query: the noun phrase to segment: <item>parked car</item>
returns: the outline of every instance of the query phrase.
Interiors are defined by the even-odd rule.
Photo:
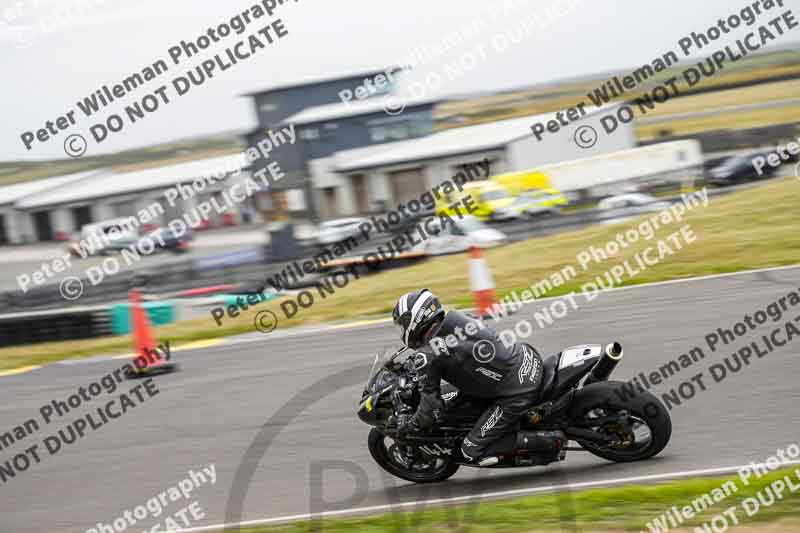
[[[130,226],[130,218],[119,218],[83,226],[80,233],[68,245],[69,252],[75,257],[86,257],[94,255],[103,255],[126,248],[137,243],[139,236]]]
[[[562,207],[568,204],[568,200],[558,189],[549,188],[543,189],[535,189],[521,193],[510,207],[517,210],[520,215],[533,217],[545,215],[556,214],[560,211]]]
[[[433,218],[423,221],[422,225],[430,236],[423,242],[416,248],[431,255],[439,255],[464,252],[474,245],[481,248],[489,248],[506,243],[508,239],[504,233],[488,226],[473,216],[465,216],[461,218],[453,218],[454,224],[448,224],[443,228],[439,218]]]
[[[627,193],[606,198],[599,202],[598,208],[602,210],[617,210],[620,217],[637,215],[636,214],[662,210],[670,207],[671,203],[660,200],[650,195],[642,193]]]
[[[326,221],[320,224],[318,233],[316,240],[316,245],[324,246],[339,242],[349,237],[354,237],[360,234],[359,226],[369,220],[359,217],[351,217],[334,220]]]
[[[760,177],[754,167],[752,162],[755,157],[762,156],[766,157],[769,154],[753,153],[736,155],[727,158],[708,172],[707,181],[715,185],[722,186],[732,185],[758,179],[762,179],[774,176],[778,169],[767,164],[763,169]]]
[[[707,176],[710,171],[724,163],[724,162],[732,157],[728,155],[729,156],[724,156],[716,157],[704,160],[703,167],[703,173]]]
[[[156,247],[156,251],[161,250],[167,250],[177,254],[189,251],[190,247],[190,242],[193,238],[191,231],[187,229],[185,233],[179,236],[169,227],[166,227],[154,230],[141,237],[137,242],[137,245],[144,237],[150,237]],[[159,231],[161,235],[156,235]]]

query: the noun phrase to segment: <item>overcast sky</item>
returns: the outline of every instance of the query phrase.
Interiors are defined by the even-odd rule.
[[[76,113],[76,125],[27,151],[19,138],[24,131],[34,131],[76,107],[76,101],[91,94],[103,84],[112,85],[160,58],[168,59],[167,50],[182,40],[193,41],[207,30],[254,4],[256,0],[213,2],[181,0],[0,0],[0,70],[3,82],[0,109],[0,160],[63,157],[63,141],[70,133],[80,133],[89,138],[88,154],[99,154],[192,136],[256,126],[253,104],[243,93],[284,83],[365,70],[400,61],[417,47],[441,43],[443,36],[477,20],[482,32],[434,62],[417,65],[416,77],[432,72],[445,78],[439,93],[446,94],[504,89],[644,64],[671,50],[678,51],[678,40],[693,31],[702,31],[748,3],[723,0],[659,2],[635,0],[402,0],[300,0],[280,8],[274,17],[282,18],[290,35],[213,78],[133,125],[126,122],[123,130],[98,145],[89,136],[89,127],[97,121]],[[168,72],[97,115],[104,118],[160,86],[268,23],[262,18],[239,37],[229,36],[193,59],[176,66],[170,63]],[[551,26],[499,50],[505,38],[495,36],[511,31],[530,13],[536,13]],[[478,58],[474,68],[464,75],[447,80],[443,64],[459,59],[466,53]],[[706,49],[709,53],[748,33],[743,27]],[[771,12],[775,16],[791,7],[800,16],[800,0],[785,0],[785,8]],[[800,40],[800,27],[777,41],[781,45]],[[548,7],[555,5],[558,15],[547,15]],[[774,16],[763,16],[759,22],[765,23]],[[480,45],[485,53],[474,55]]]

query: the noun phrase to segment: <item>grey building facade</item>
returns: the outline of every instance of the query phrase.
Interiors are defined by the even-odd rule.
[[[270,130],[278,130],[288,125],[294,125],[297,138],[295,144],[285,144],[270,154],[271,159],[279,163],[285,176],[275,188],[262,210],[274,214],[286,208],[284,193],[302,191],[304,213],[312,219],[318,218],[314,206],[311,175],[307,161],[333,154],[338,151],[379,143],[397,140],[405,133],[405,137],[428,135],[433,129],[433,104],[407,109],[401,116],[393,117],[382,111],[366,116],[355,114],[342,99],[341,93],[355,94],[371,81],[381,77],[391,81],[398,68],[362,72],[342,77],[286,85],[247,94],[252,97],[259,124],[257,128],[244,136],[248,146],[256,145],[269,135]],[[255,173],[266,167],[271,161],[261,158],[251,164],[250,171]],[[380,97],[393,89],[392,81],[385,84],[384,89],[370,94],[370,98]],[[320,114],[313,111],[327,108],[327,112]],[[315,121],[315,115],[326,117]]]

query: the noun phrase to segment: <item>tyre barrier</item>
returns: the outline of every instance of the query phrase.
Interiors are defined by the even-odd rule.
[[[111,320],[108,307],[104,306],[75,308],[70,310],[54,310],[0,315],[0,347],[26,345],[52,341],[85,339],[111,335]]]

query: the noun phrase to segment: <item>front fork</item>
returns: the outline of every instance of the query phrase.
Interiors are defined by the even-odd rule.
[[[400,416],[409,416],[413,415],[414,411],[413,407],[404,400],[404,395],[408,395],[406,389],[402,388],[397,388],[392,393],[392,402],[394,414],[394,421],[390,420],[390,424],[397,426]],[[406,464],[413,465],[415,456],[415,447],[410,444],[406,439],[402,440],[396,439],[396,444]]]

